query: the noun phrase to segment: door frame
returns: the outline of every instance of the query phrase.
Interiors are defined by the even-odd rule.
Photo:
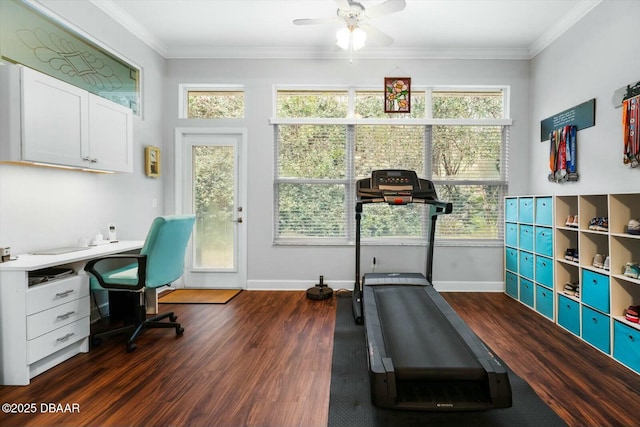
[[[247,199],[247,175],[248,171],[247,156],[248,149],[246,128],[191,127],[179,127],[175,129],[174,148],[174,201],[176,214],[190,214],[192,209],[188,205],[189,196],[184,190],[184,184],[186,180],[191,181],[191,177],[186,176],[187,170],[185,166],[184,150],[185,140],[190,135],[235,136],[239,137],[238,157],[237,190],[238,194],[237,199],[238,205],[243,207],[241,214],[243,222],[237,225],[237,240],[238,248],[237,273],[224,273],[196,270],[192,269],[193,238],[189,242],[187,259],[188,263],[185,266],[185,273],[192,275],[226,275],[230,280],[234,274],[236,279],[221,282],[217,287],[226,288],[247,289]],[[186,288],[184,278],[179,287]]]

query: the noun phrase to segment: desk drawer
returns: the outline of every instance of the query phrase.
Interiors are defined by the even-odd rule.
[[[27,313],[28,315],[36,313],[89,295],[88,277],[85,275],[78,275],[67,278],[53,281],[41,284],[31,287],[27,290],[26,300]]]
[[[70,324],[57,329],[27,342],[27,363],[31,364],[76,342],[89,336],[90,330],[90,322],[88,316]]]
[[[72,323],[90,315],[90,296],[84,297],[29,316],[27,316],[27,339],[30,340],[61,327]]]

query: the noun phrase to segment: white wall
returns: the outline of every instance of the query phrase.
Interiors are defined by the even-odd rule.
[[[273,164],[274,158],[273,129],[268,120],[272,116],[273,84],[370,86],[381,87],[384,77],[397,66],[412,77],[412,85],[509,85],[511,89],[511,116],[514,120],[509,150],[511,191],[525,192],[528,172],[527,143],[529,132],[529,61],[487,60],[407,60],[398,61],[356,60],[351,65],[346,58],[342,60],[169,60],[167,65],[165,111],[165,137],[168,144],[173,141],[175,127],[203,126],[242,127],[248,129],[248,202],[244,226],[248,227],[248,272],[249,288],[286,288],[305,289],[318,281],[318,276],[323,275],[330,286],[352,288],[355,275],[353,246],[310,247],[277,247],[272,245],[273,203]],[[459,289],[502,288],[502,247],[483,247],[467,248],[435,247],[434,281],[439,288]],[[215,121],[178,119],[177,103],[180,83],[226,83],[245,84],[246,119]],[[363,272],[368,271],[371,257],[375,255],[379,262],[379,271],[423,271],[425,249],[416,247],[365,247],[363,251]],[[166,209],[173,207],[173,178],[166,178]]]
[[[633,0],[609,0],[601,3],[573,27],[531,61],[531,130],[529,139],[531,164],[527,191],[533,194],[570,194],[632,192],[640,192],[640,168],[633,169],[622,164],[623,152],[621,118],[621,109],[612,107],[612,97],[615,90],[640,81],[640,38],[638,34],[638,18],[640,14],[640,2]],[[577,132],[579,182],[556,184],[547,182],[549,142],[540,143],[540,121],[592,98],[596,99],[595,126]]]
[[[143,69],[143,94],[144,104],[143,117],[134,117],[134,174],[103,175],[54,169],[7,165],[0,165],[0,246],[10,246],[13,254],[23,253],[35,250],[76,244],[79,236],[94,236],[98,230],[107,235],[107,223],[116,223],[118,230],[118,238],[125,240],[143,239],[153,218],[162,213],[163,193],[163,181],[145,177],[143,167],[144,145],[163,145],[162,121],[165,60],[88,2],[68,0],[41,1],[44,6],[97,39],[117,53],[134,62]],[[157,200],[158,208],[152,208],[153,199]]]

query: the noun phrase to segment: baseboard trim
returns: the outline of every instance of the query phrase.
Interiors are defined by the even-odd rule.
[[[504,282],[467,282],[445,281],[436,281],[433,286],[440,292],[504,292]],[[292,280],[249,280],[247,283],[247,290],[281,291],[286,290],[294,291],[305,290],[316,285],[318,281]],[[335,291],[340,289],[353,290],[354,285],[353,281],[343,280],[328,280],[326,278],[324,283]]]

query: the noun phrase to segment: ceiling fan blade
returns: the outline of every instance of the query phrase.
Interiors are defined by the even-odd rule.
[[[367,34],[367,41],[371,41],[376,44],[382,46],[388,46],[393,44],[393,38],[387,34],[380,30],[370,25],[362,25],[361,27]]]
[[[403,10],[406,6],[406,0],[387,0],[387,1],[378,5],[370,7],[366,9],[366,16],[370,18],[374,18],[380,16],[389,14]]]
[[[339,18],[335,17],[330,17],[326,18],[322,18],[300,19],[294,19],[293,22],[296,25],[306,25],[325,24],[336,23],[341,22]]]

